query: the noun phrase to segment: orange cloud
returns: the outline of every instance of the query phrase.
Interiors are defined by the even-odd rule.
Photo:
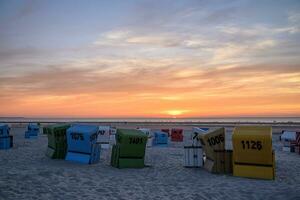
[[[178,116],[182,117],[213,116],[240,116],[249,115],[253,116],[274,115],[300,115],[300,82],[298,66],[270,66],[220,67],[199,70],[195,67],[186,68],[163,66],[156,68],[144,68],[141,62],[139,67],[133,67],[126,70],[110,72],[100,70],[96,68],[72,68],[50,67],[45,71],[39,71],[16,77],[0,77],[1,96],[0,94],[0,116],[48,116],[99,117],[132,117],[136,116],[151,117],[159,117]]]

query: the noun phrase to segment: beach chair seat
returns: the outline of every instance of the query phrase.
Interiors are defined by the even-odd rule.
[[[173,128],[175,129],[171,129],[171,141],[178,142],[182,142],[183,140],[183,129],[179,129],[175,128],[177,129]]]
[[[184,167],[202,167],[204,162],[203,157],[203,151],[201,146],[184,146]]]
[[[67,150],[67,138],[66,134],[67,130],[70,126],[69,124],[55,124],[45,127],[43,127],[43,132],[46,132],[48,139],[48,145],[46,153],[47,156],[54,159],[65,159],[66,154]]]
[[[168,136],[166,132],[160,131],[155,131],[154,133],[153,146],[167,146],[168,144]]]
[[[0,149],[9,149],[10,147],[10,143],[11,145],[10,141],[10,137],[8,136],[4,137],[0,137]]]
[[[98,131],[98,126],[90,125],[83,125],[77,124],[79,125],[74,125],[67,129],[67,152],[65,160],[70,161],[78,162],[86,164],[92,164],[96,163],[100,161],[100,150],[101,146],[100,143],[97,143]]]
[[[117,129],[116,139],[116,143],[117,144],[113,145],[111,157],[111,166],[118,168],[142,168],[144,167],[144,163],[145,151],[147,140],[147,135],[140,131],[135,129]]]
[[[233,142],[233,175],[236,176],[252,178],[271,179],[275,179],[275,154],[272,148],[272,128],[263,126],[243,126],[239,127],[235,127],[232,138]]]
[[[225,150],[225,128],[220,128],[215,130],[203,133],[198,136],[201,142],[203,150],[205,154],[204,164],[204,168],[208,171],[214,173],[232,173],[232,166],[230,163],[232,162],[231,158],[232,152],[231,150]]]
[[[13,147],[13,136],[11,135],[7,136],[0,136],[0,149],[9,149]]]
[[[69,161],[77,162],[87,164],[94,164],[99,162],[100,160],[100,154],[101,144],[97,143],[91,145],[91,149],[90,153],[87,153],[68,151],[66,156],[66,160]]]

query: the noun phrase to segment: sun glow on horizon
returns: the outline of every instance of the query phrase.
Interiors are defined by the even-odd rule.
[[[190,111],[187,110],[169,110],[162,113],[165,113],[173,117],[177,117],[186,113]]]

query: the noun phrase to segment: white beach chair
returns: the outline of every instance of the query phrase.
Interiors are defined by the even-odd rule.
[[[138,130],[142,131],[144,133],[148,136],[147,145],[146,146],[148,147],[152,147],[153,143],[153,136],[151,130],[152,129],[146,128],[138,128]]]
[[[100,143],[102,149],[107,149],[109,148],[110,138],[110,127],[108,126],[99,126],[98,129],[98,133],[97,142]]]

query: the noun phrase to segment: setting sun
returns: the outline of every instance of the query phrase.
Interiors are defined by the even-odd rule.
[[[166,112],[166,113],[172,116],[178,116],[188,112],[187,110],[169,110],[167,111]]]

